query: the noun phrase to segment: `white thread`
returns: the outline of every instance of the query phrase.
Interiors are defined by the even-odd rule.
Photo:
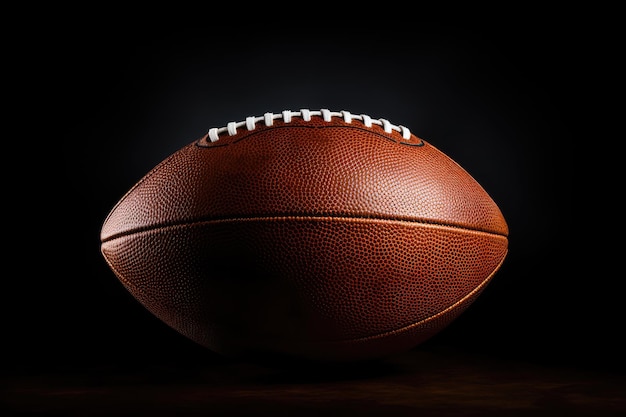
[[[251,131],[255,129],[255,118],[252,116],[246,118],[246,129]]]
[[[363,125],[369,129],[374,124],[381,126],[385,133],[391,133],[395,130],[401,134],[403,139],[408,140],[411,138],[410,130],[404,126],[391,124],[388,120],[383,118],[377,119],[373,119],[369,116],[364,114],[358,115],[354,115],[347,111],[333,112],[327,109],[322,109],[318,111],[311,111],[308,109],[300,109],[300,111],[295,111],[285,110],[278,114],[267,112],[261,117],[250,116],[241,122],[229,122],[226,127],[209,129],[208,134],[208,139],[212,142],[218,141],[220,134],[226,133],[231,136],[237,135],[237,129],[245,126],[246,130],[251,131],[255,129],[258,122],[262,122],[268,127],[273,126],[274,119],[283,119],[283,123],[290,123],[294,117],[300,117],[305,121],[310,121],[312,116],[321,116],[325,122],[331,122],[332,117],[342,117],[345,123],[351,123],[355,119],[362,121]]]
[[[211,142],[215,142],[219,139],[218,134],[218,128],[211,128],[209,131],[208,135]]]
[[[408,140],[409,138],[410,140],[410,130],[404,126],[400,125],[401,126],[397,126],[400,128],[402,135],[403,138]]]
[[[380,120],[382,123],[383,128],[386,133],[391,133],[391,125],[389,121],[385,119],[380,119]]]
[[[229,122],[227,125],[228,134],[231,136],[237,135],[236,122]]]

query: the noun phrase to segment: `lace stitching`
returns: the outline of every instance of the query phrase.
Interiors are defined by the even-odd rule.
[[[352,123],[353,120],[358,120],[362,122],[365,127],[371,128],[374,124],[382,127],[386,133],[392,133],[393,130],[401,133],[403,139],[408,140],[411,136],[410,130],[402,125],[395,125],[391,123],[386,119],[373,119],[369,116],[364,114],[358,115],[345,111],[333,112],[327,109],[322,109],[318,111],[313,111],[306,109],[302,109],[298,111],[285,110],[280,113],[274,113],[268,112],[261,116],[251,116],[240,122],[229,122],[226,127],[208,129],[208,139],[212,142],[218,141],[220,136],[226,133],[230,136],[235,136],[240,128],[244,128],[248,131],[252,131],[256,128],[256,124],[261,122],[266,126],[271,127],[274,120],[282,119],[284,123],[290,123],[295,116],[301,118],[305,121],[310,121],[312,116],[321,116],[325,122],[330,122],[333,117],[342,117],[345,123]]]

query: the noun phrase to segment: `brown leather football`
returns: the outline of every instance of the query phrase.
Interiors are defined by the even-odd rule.
[[[168,157],[131,188],[110,212],[101,229],[101,251],[109,266],[131,294],[153,314],[185,336],[214,351],[230,357],[257,359],[280,357],[319,361],[342,362],[380,358],[412,349],[447,326],[475,300],[501,266],[508,252],[508,226],[499,208],[479,183],[456,162],[405,127],[345,111],[311,111],[304,109],[253,117],[209,130],[207,134]]]

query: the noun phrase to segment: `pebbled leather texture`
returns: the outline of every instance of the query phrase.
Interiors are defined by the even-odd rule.
[[[335,116],[328,122],[314,115],[309,122],[298,118],[241,130],[211,143],[206,136],[182,148],[154,168],[127,193],[110,212],[101,229],[102,254],[121,282],[147,309],[182,334],[215,351],[227,355],[251,357],[276,354],[305,359],[339,361],[376,358],[408,350],[442,330],[472,303],[503,263],[508,251],[508,226],[496,203],[470,174],[435,147],[412,134],[407,140],[397,131],[385,132],[381,126],[366,127],[357,120],[349,123]]]

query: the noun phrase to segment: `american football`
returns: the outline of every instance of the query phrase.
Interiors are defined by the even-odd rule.
[[[507,256],[509,230],[503,214],[486,190],[459,164],[407,128],[384,119],[342,111],[300,109],[252,116],[214,128],[166,158],[136,183],[110,211],[101,228],[101,253],[118,280],[145,308],[181,334],[215,352],[230,357],[258,360],[271,357],[324,362],[349,362],[381,358],[413,349],[445,328],[474,302],[498,271]]]

